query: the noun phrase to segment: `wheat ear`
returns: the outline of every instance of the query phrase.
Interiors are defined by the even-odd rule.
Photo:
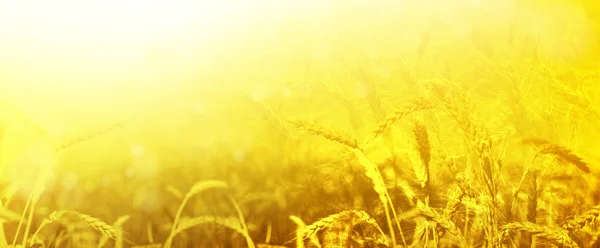
[[[505,238],[508,234],[508,231],[515,230],[530,233],[547,240],[557,245],[562,246],[579,247],[569,236],[565,230],[547,227],[528,222],[512,222],[514,223],[509,223],[502,226],[503,234],[502,234]]]
[[[423,123],[419,122],[414,123],[413,131],[416,141],[416,149],[418,153],[420,159],[420,163],[416,164],[412,163],[417,177],[425,194],[425,203],[429,206],[429,199],[431,191],[430,184],[430,170],[431,150],[427,128]]]
[[[367,138],[367,144],[374,140],[383,133],[389,128],[396,122],[400,119],[409,114],[415,112],[432,108],[433,104],[428,100],[420,98],[413,101],[403,108],[395,111],[391,114],[386,117],[385,120],[378,124],[375,129],[371,132],[370,137]]]
[[[359,148],[356,140],[352,138],[349,134],[323,126],[315,122],[311,121],[302,120],[296,119],[290,119],[289,121],[297,128],[311,133],[352,148]]]
[[[130,217],[129,215],[125,215],[120,217],[112,224],[113,228],[119,232],[121,232],[121,228],[124,223],[130,219]],[[106,243],[108,241],[109,237],[105,235],[103,235],[98,244],[97,248],[99,248],[103,247]]]
[[[544,154],[548,154],[562,159],[576,166],[577,168],[586,173],[590,173],[590,169],[587,164],[584,160],[569,149],[563,146],[558,145],[554,144],[551,144],[546,146],[539,151],[539,153]]]
[[[85,222],[89,226],[99,232],[108,237],[112,239],[117,239],[117,232],[114,227],[96,218],[89,215],[80,213],[76,211],[70,210],[62,210],[60,211],[56,211],[52,213],[46,218],[42,222],[30,240],[34,241],[39,233],[45,226],[54,222],[68,215],[73,216]]]
[[[417,209],[424,215],[429,219],[437,223],[444,228],[450,233],[457,237],[461,243],[462,247],[466,247],[467,243],[463,236],[454,222],[453,222],[447,217],[439,213],[435,210],[420,201],[418,201],[416,205]]]
[[[327,229],[335,223],[344,222],[348,222],[350,221],[354,224],[367,223],[377,228],[380,233],[385,236],[382,230],[373,218],[369,214],[364,211],[350,210],[346,211],[343,211],[339,213],[333,214],[319,220],[309,225],[304,227],[302,231],[302,239],[308,238],[314,235],[323,230]]]
[[[537,154],[544,154],[553,156],[561,159],[576,166],[577,168],[586,173],[590,173],[590,169],[588,165],[584,160],[584,159],[577,155],[570,149],[561,145],[550,142],[550,141],[539,138],[526,138],[521,141],[525,144],[531,144],[535,146],[540,148]]]
[[[579,169],[586,173],[590,173],[590,170],[587,164],[584,160],[569,149],[563,146],[556,144],[550,142],[546,140],[538,138],[529,138],[521,141],[526,144],[531,144],[541,148],[534,156],[531,161],[529,165],[522,176],[513,195],[512,205],[511,210],[516,201],[518,194],[520,191],[524,182],[529,175],[535,172],[537,173],[538,169],[534,167],[534,162],[539,155],[543,154],[550,155],[568,162],[574,165]]]
[[[574,219],[570,220],[565,224],[563,225],[563,229],[567,230],[572,232],[581,228],[587,224],[589,223],[593,223],[597,221],[600,215],[600,205],[596,205],[585,213],[574,218]]]
[[[97,129],[91,130],[84,134],[80,136],[70,140],[64,141],[59,143],[56,148],[56,152],[61,153],[66,151],[80,144],[91,140],[95,138],[106,134],[122,127],[125,125],[125,122],[115,122]]]

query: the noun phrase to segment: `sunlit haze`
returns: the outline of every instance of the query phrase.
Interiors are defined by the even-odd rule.
[[[597,223],[600,195],[600,3],[590,0],[97,0],[0,0],[0,247],[64,247],[68,248],[109,247],[270,247],[533,247],[537,245],[600,247]]]

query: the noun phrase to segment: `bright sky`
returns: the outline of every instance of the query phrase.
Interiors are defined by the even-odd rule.
[[[226,32],[236,26],[245,17],[239,14],[244,5],[228,5],[222,1],[160,0],[107,0],[95,1],[61,0],[49,1],[27,0],[0,0],[0,100],[10,102],[31,115],[39,116],[38,111],[54,117],[58,115],[48,110],[66,111],[84,114],[88,112],[98,115],[98,110],[115,112],[128,107],[133,108],[137,101],[156,97],[152,95],[165,87],[176,87],[177,81],[172,75],[188,73],[193,60],[197,60],[205,42],[213,42],[218,32]]]
[[[202,36],[210,34],[219,29],[226,28],[228,22],[235,22],[234,9],[216,1],[121,1],[117,0],[87,1],[59,0],[55,1],[0,1],[0,49],[3,55],[1,61],[20,69],[28,68],[39,73],[59,74],[63,73],[118,73],[123,77],[123,70],[127,70],[129,74],[142,69],[143,63],[149,49],[164,44],[170,46],[162,49],[176,49],[175,42],[180,46],[189,46],[192,39],[196,46],[202,40]]]
[[[56,87],[65,86],[72,90],[82,87],[111,87],[115,85],[150,86],[151,81],[162,80],[165,73],[177,74],[193,60],[197,60],[203,49],[210,49],[204,43],[218,43],[218,36],[242,30],[245,25],[266,20],[276,22],[282,18],[293,18],[295,12],[299,17],[307,10],[314,12],[315,5],[321,5],[322,1],[302,1],[295,4],[281,1],[265,0],[261,1],[175,0],[114,0],[90,1],[68,0],[43,1],[37,0],[0,0],[0,68],[10,72],[1,78],[0,90],[16,90],[26,85],[31,86]]]
[[[194,74],[202,73],[198,69],[208,67],[214,60],[215,49],[227,50],[230,46],[239,46],[245,42],[242,38],[227,39],[237,44],[225,44],[223,37],[244,37],[244,33],[259,31],[256,27],[259,23],[275,25],[283,19],[304,18],[324,7],[323,1],[298,1],[294,4],[286,1],[264,0],[259,1],[227,0],[58,0],[51,1],[35,0],[0,0],[0,101],[7,101],[20,110],[39,118],[61,118],[60,113],[79,113],[81,119],[90,119],[80,115],[98,116],[121,111],[126,115],[125,109],[135,109],[144,104],[161,99],[165,88],[175,89],[185,80],[194,81]],[[196,82],[200,84],[209,84],[212,82]]]
[[[421,1],[396,1],[391,6],[388,1],[342,0],[316,0],[294,1],[261,0],[255,1],[239,0],[0,0],[0,99],[14,102],[22,107],[44,112],[55,104],[62,104],[72,111],[75,107],[91,113],[95,107],[114,113],[116,107],[125,108],[143,99],[157,99],[154,93],[162,93],[165,87],[173,88],[187,80],[199,84],[214,83],[197,81],[194,75],[213,72],[209,70],[221,54],[218,50],[227,51],[226,56],[241,57],[249,50],[257,50],[254,54],[274,51],[279,56],[294,59],[293,46],[287,47],[283,43],[300,42],[300,51],[311,51],[315,48],[298,38],[309,36],[316,41],[335,38],[330,37],[313,29],[328,25],[327,20],[341,4],[355,4],[359,11],[346,17],[361,20],[360,11],[371,14],[367,19],[375,19],[380,15],[388,15],[385,31],[395,30],[402,39],[412,39],[420,42],[421,36],[418,31],[425,30],[433,18],[466,37],[473,31],[468,21],[468,14],[476,13],[482,1],[474,1],[463,5],[464,11],[446,1],[433,0]],[[572,40],[586,40],[585,33],[573,28],[573,33],[544,31],[556,29],[538,15],[534,15],[531,20],[520,24],[527,33],[527,26],[537,27],[544,36],[537,41],[549,43],[559,39],[556,35],[567,37]],[[272,35],[283,21],[306,21],[309,18],[316,23],[285,42],[277,38],[264,38],[272,44],[262,44],[260,36]],[[494,12],[485,14],[486,18],[501,24],[510,23],[510,6],[499,1],[485,1]],[[406,21],[402,27],[390,23],[390,15]],[[560,43],[542,46],[562,51]],[[267,65],[255,70],[265,77],[273,73],[263,73]],[[342,31],[354,32],[355,27],[339,27]],[[562,21],[574,20],[567,11]],[[296,32],[292,24],[287,32]],[[586,27],[583,22],[572,27]],[[219,68],[226,74],[233,74],[226,69]],[[371,34],[361,34],[360,37],[369,38]],[[282,45],[279,51],[272,47]],[[349,20],[350,26],[358,22]],[[247,78],[239,74],[240,81]]]

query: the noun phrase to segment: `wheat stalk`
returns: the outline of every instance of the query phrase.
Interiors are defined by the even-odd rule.
[[[249,239],[249,235],[247,230],[236,217],[228,218],[219,217],[211,216],[198,216],[200,217],[186,218],[181,218],[175,230],[174,235],[176,235],[186,230],[196,226],[205,224],[210,223],[216,224],[230,229],[235,231],[243,236],[247,239]],[[254,243],[248,243],[248,247],[254,247]]]
[[[292,215],[288,216],[297,226],[295,234],[296,234],[295,241],[296,239],[296,248],[304,248],[304,230],[306,226],[306,225],[302,219],[296,216]],[[309,237],[311,238],[311,242],[320,247],[320,243],[318,241],[315,237]]]
[[[176,228],[175,234],[178,234],[191,228],[201,225],[209,223],[217,224],[231,229],[241,234],[245,234],[243,230],[237,219],[233,217],[227,218],[211,216],[200,216],[191,218],[186,217],[182,217],[179,222]]]
[[[373,184],[373,189],[378,195],[384,209],[388,223],[389,228],[393,246],[395,246],[395,234],[394,234],[390,211],[392,212],[397,226],[399,230],[404,246],[406,246],[406,241],[399,221],[393,204],[390,197],[380,172],[376,164],[375,164],[369,159],[365,155],[362,151],[358,149],[354,149],[354,154],[357,159],[359,164],[364,168],[366,176],[370,178]]]
[[[184,208],[189,200],[194,196],[206,190],[211,189],[226,189],[229,187],[226,182],[215,180],[208,180],[206,181],[201,181],[194,184],[186,195],[179,207],[172,225],[171,232],[164,245],[164,248],[170,248],[172,244],[173,239],[176,233],[176,229],[179,223],[180,218]]]
[[[229,198],[232,203],[237,214],[239,219],[238,222],[240,224],[243,231],[243,236],[245,237],[247,244],[248,248],[255,248],[255,245],[252,239],[249,235],[248,230],[244,216],[237,202],[234,197],[229,196]]]

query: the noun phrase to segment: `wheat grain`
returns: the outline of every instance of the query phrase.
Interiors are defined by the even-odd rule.
[[[398,228],[404,245],[406,246],[406,241],[401,227],[396,214],[395,209],[388,192],[384,181],[378,168],[372,161],[368,159],[362,151],[358,149],[354,149],[354,153],[359,163],[365,171],[365,173],[371,180],[373,184],[373,189],[378,195],[384,209],[388,223],[388,226],[390,230],[390,234],[392,241],[392,243],[395,247],[395,234],[394,234],[390,211],[393,213],[396,224]]]

